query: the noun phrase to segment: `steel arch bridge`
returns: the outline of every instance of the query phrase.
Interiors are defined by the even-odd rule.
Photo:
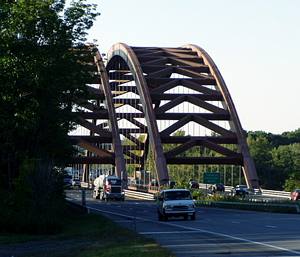
[[[127,173],[128,167],[144,170],[147,162],[151,159],[160,185],[168,183],[169,179],[168,165],[236,165],[242,168],[246,183],[249,187],[258,188],[259,184],[254,163],[250,155],[245,136],[233,102],[227,87],[217,67],[210,56],[202,48],[191,44],[176,48],[152,47],[131,47],[123,43],[116,43],[109,51],[105,66],[101,55],[98,51],[90,64],[96,80],[86,85],[90,94],[88,101],[80,101],[76,104],[82,107],[79,114],[78,124],[86,129],[87,133],[69,136],[74,144],[85,150],[85,155],[74,157],[69,163],[81,163],[85,165],[98,164],[111,164],[115,166],[116,174],[127,181]],[[112,146],[105,149],[108,144]]]

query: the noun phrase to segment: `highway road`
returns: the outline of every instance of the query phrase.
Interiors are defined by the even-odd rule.
[[[178,218],[171,219],[166,222],[158,222],[157,217],[156,206],[154,202],[148,201],[127,200],[123,202],[112,201],[107,203],[96,200],[87,195],[87,207],[92,211],[101,213],[123,226],[133,230],[147,237],[153,238],[161,245],[170,249],[177,257],[220,256],[300,256],[300,214],[284,214],[211,208],[197,208],[197,217],[195,221],[188,220],[188,221]],[[79,202],[79,195],[75,193],[68,193],[69,197],[74,199]]]

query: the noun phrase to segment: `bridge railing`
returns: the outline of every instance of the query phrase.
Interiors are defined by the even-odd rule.
[[[261,197],[270,197],[279,198],[282,200],[286,200],[290,199],[290,192],[283,191],[269,190],[265,189],[261,189]],[[132,185],[129,186],[127,191],[134,191],[138,192],[151,194],[153,195],[159,191],[159,188],[154,186],[132,184]],[[199,183],[199,187],[202,189],[205,189],[210,187],[212,185],[208,184]],[[231,186],[225,186],[225,192],[230,193],[233,187]],[[138,193],[135,194],[138,195]],[[141,199],[143,198],[138,198]]]
[[[152,186],[132,183],[133,184],[129,184],[128,189],[129,190],[126,190],[128,196],[130,195],[133,199],[135,195],[137,199],[143,199],[142,197],[143,195],[145,196],[144,200],[145,199],[149,200],[151,197],[152,201],[154,198],[150,196],[156,194],[159,190],[160,189],[156,186]],[[262,194],[260,195],[263,197],[269,197],[280,198],[284,200],[290,199],[290,193],[292,192],[283,191],[269,190],[265,189],[261,189]],[[199,183],[199,188],[204,189],[208,188],[212,185],[209,184]],[[225,192],[231,192],[231,191],[233,187],[231,186],[225,186]],[[82,182],[81,187],[85,188],[89,188],[89,184],[87,183]],[[136,193],[129,193],[131,192],[135,192]],[[139,197],[139,192],[141,193]]]
[[[290,199],[290,196],[291,192],[281,191],[270,190],[262,189],[262,195],[265,196],[276,197]]]

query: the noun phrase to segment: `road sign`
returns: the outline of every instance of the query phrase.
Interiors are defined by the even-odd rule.
[[[208,184],[216,184],[220,183],[220,173],[218,172],[205,172],[204,175],[203,179],[203,183]]]

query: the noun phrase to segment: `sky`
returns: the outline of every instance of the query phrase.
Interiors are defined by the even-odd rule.
[[[291,131],[300,128],[300,60],[300,0],[158,0],[89,0],[89,2],[98,4],[98,10],[101,14],[95,23],[88,36],[89,42],[96,38],[101,53],[107,53],[111,46],[119,41],[132,46],[161,46],[178,47],[188,43],[195,44],[205,49],[217,65],[226,83],[233,100],[244,130],[260,130],[277,134],[287,131]]]

